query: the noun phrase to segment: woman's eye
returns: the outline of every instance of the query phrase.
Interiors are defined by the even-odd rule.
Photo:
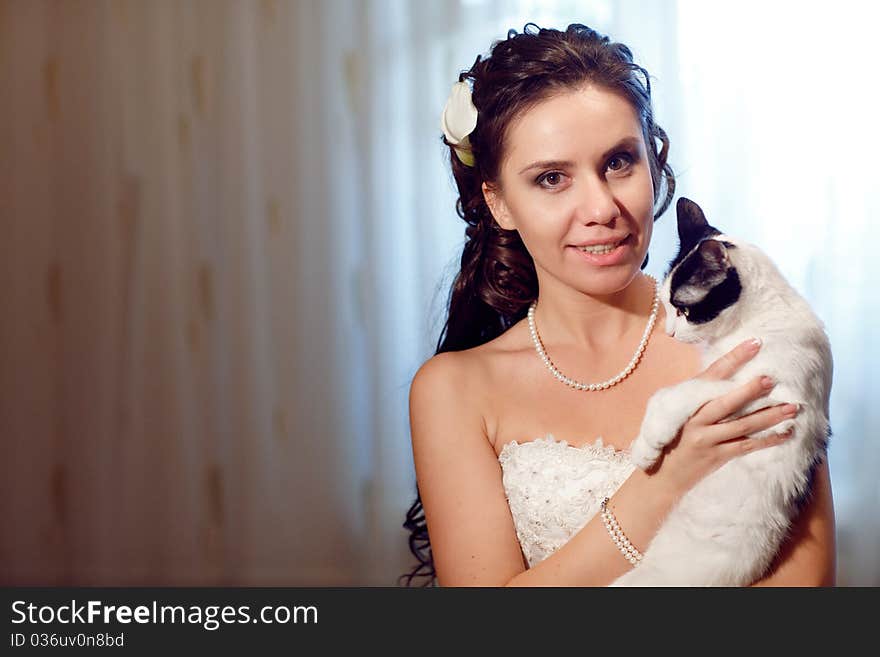
[[[544,174],[537,179],[538,184],[546,188],[552,188],[560,186],[561,178],[562,174],[559,172],[549,172]]]
[[[608,168],[613,171],[620,171],[632,164],[634,158],[630,154],[624,153],[619,153],[611,158],[608,163]]]

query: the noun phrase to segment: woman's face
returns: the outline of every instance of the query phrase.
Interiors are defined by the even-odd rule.
[[[641,268],[653,231],[653,185],[641,126],[634,108],[619,95],[593,85],[546,99],[528,110],[509,126],[506,151],[501,162],[500,188],[483,185],[484,196],[498,224],[507,229],[516,229],[535,263],[541,286],[548,275],[585,293],[602,295],[625,288]],[[593,244],[592,253],[584,253],[579,247]]]

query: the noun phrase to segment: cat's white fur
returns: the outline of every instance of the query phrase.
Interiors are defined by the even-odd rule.
[[[645,470],[654,464],[663,448],[673,440],[683,424],[702,404],[760,375],[769,375],[777,382],[770,394],[743,408],[740,416],[770,405],[788,402],[800,404],[799,414],[751,438],[794,428],[793,436],[785,442],[731,460],[706,477],[678,501],[645,551],[641,563],[613,582],[611,586],[738,586],[751,584],[765,573],[787,532],[796,503],[808,490],[811,465],[822,457],[829,431],[829,400],[832,377],[832,354],[824,327],[803,298],[786,281],[772,261],[756,247],[726,234],[713,237],[736,245],[727,252],[742,281],[741,298],[712,321],[702,325],[690,325],[670,304],[671,271],[663,282],[661,296],[666,312],[666,333],[684,341],[702,343],[704,368],[748,338],[759,337],[762,341],[760,352],[727,380],[710,382],[695,379],[657,391],[648,403],[640,433],[631,446],[632,460]]]

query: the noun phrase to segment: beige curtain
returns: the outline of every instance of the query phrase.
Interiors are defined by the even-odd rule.
[[[0,131],[0,210],[3,218],[0,347],[2,459],[0,580],[22,584],[232,583],[265,584],[339,584],[387,582],[399,566],[368,550],[378,532],[369,487],[370,436],[358,434],[361,411],[371,400],[342,395],[345,371],[364,371],[364,345],[348,339],[354,324],[354,245],[338,218],[356,225],[360,217],[353,196],[331,196],[337,179],[354,179],[352,111],[349,89],[339,84],[353,59],[354,15],[338,3],[123,1],[18,1],[0,3]]]

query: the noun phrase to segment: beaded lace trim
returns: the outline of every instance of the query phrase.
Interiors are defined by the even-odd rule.
[[[593,443],[589,443],[579,446],[571,445],[564,439],[557,440],[552,433],[548,433],[545,437],[540,437],[527,441],[521,443],[515,440],[510,441],[503,446],[498,458],[502,460],[506,451],[515,447],[523,447],[532,443],[542,443],[554,444],[567,448],[600,454],[607,458],[628,461],[630,455],[629,450],[620,450],[611,445],[605,445],[603,437],[598,437]]]

